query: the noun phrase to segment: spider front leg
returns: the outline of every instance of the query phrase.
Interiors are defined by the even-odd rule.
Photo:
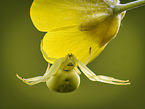
[[[41,82],[45,82],[47,80],[42,76],[41,76],[30,78],[24,79],[26,78],[21,77],[17,74],[16,76],[25,83],[29,85],[32,85],[37,84]]]
[[[111,84],[120,85],[129,85],[130,84],[129,80],[122,80],[116,79],[112,77],[105,76],[101,75],[99,75],[95,77],[96,79],[96,81],[107,83]]]
[[[56,60],[52,66],[50,68],[50,64],[49,63],[46,71],[46,72],[43,76],[39,76],[31,78],[24,79],[26,78],[21,77],[17,74],[16,76],[25,83],[29,85],[32,85],[37,84],[41,82],[46,82],[46,80],[47,80],[56,73],[56,72],[60,66],[61,62],[61,59],[57,59],[59,60]]]
[[[93,81],[97,81],[111,84],[120,85],[129,85],[130,84],[129,80],[121,80],[106,76],[100,75],[96,75],[84,64],[79,60],[78,61],[78,65],[79,67],[82,71],[89,79]]]
[[[41,82],[45,82],[46,81],[46,77],[42,76],[32,77],[34,78],[30,78],[24,79],[26,78],[21,77],[17,74],[16,76],[25,83],[29,85],[32,85],[37,84]],[[49,71],[50,65],[48,62],[48,68],[47,66],[46,75]]]
[[[90,46],[89,51],[89,56],[85,63],[86,66],[89,62],[91,58],[91,50],[92,48]]]

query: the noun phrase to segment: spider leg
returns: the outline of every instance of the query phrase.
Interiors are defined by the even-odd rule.
[[[46,72],[43,76],[47,79],[48,79],[52,76],[55,75],[55,74],[60,67],[62,62],[62,58],[61,58],[57,60],[56,60],[53,65],[49,68],[47,68]],[[49,65],[48,64],[48,66],[49,66]]]
[[[111,84],[120,85],[129,85],[130,84],[129,80],[121,80],[106,76],[100,75],[96,75],[84,64],[79,60],[78,61],[78,65],[79,67],[86,76],[92,81],[97,81]]]
[[[61,64],[61,59],[57,59],[59,60],[56,60],[52,66],[50,68],[50,64],[49,63],[46,71],[46,72],[43,76],[39,76],[31,78],[24,79],[26,78],[21,77],[17,74],[16,76],[25,83],[29,85],[32,85],[37,84],[41,82],[46,82],[47,78],[48,79],[56,73],[59,68]]]
[[[91,46],[89,49],[89,56],[85,63],[86,66],[91,58]]]
[[[25,83],[29,85],[32,85],[37,84],[41,82],[45,82],[46,80],[43,76],[39,76],[31,78],[24,79],[26,78],[21,77],[17,74],[16,76]]]
[[[81,74],[80,70],[76,67],[74,67],[75,72],[76,71],[78,75],[82,75]]]

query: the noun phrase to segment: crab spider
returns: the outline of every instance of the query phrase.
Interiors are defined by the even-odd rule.
[[[33,78],[29,78],[27,79],[21,77],[17,74],[16,76],[21,80],[27,84],[29,85],[33,85],[42,82],[46,82],[48,88],[56,92],[64,93],[71,92],[78,88],[80,83],[80,79],[79,75],[81,74],[81,70],[91,81],[97,81],[111,84],[120,85],[128,85],[130,84],[129,80],[121,80],[106,76],[100,75],[95,75],[86,65],[88,62],[90,58],[91,54],[89,51],[90,55],[85,64],[80,61],[81,60],[76,59],[74,55],[72,54],[73,53],[69,54],[63,58],[57,59],[56,59],[54,63],[50,68],[50,64],[48,62],[48,66],[46,72],[43,76],[38,76]],[[44,53],[43,49],[42,52]],[[79,66],[80,70],[78,68]],[[91,52],[91,47],[90,50]]]

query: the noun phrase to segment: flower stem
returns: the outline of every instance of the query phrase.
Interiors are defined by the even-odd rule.
[[[136,0],[138,1],[134,1],[129,3],[123,4],[115,5],[113,8],[114,13],[120,13],[124,11],[131,10],[131,9],[139,7],[145,5],[145,0]]]

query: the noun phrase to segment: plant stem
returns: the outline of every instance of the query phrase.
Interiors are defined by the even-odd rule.
[[[145,0],[136,0],[138,1],[134,1],[129,3],[116,5],[112,8],[115,14],[116,13],[120,13],[124,11],[131,10],[131,9],[139,7],[145,5]]]

